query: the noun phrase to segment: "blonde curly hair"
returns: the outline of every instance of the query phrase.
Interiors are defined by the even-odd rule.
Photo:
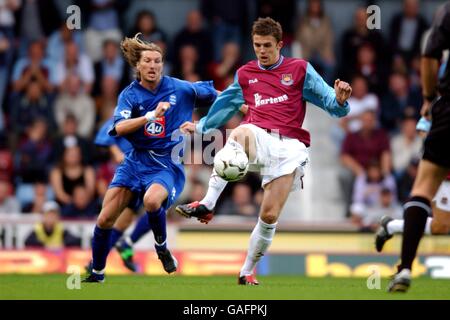
[[[145,51],[155,51],[160,53],[163,58],[163,52],[161,48],[154,43],[149,43],[142,40],[138,37],[142,34],[138,33],[132,38],[125,37],[125,39],[120,43],[120,47],[123,54],[127,62],[134,68],[136,68],[138,62],[140,61],[142,52]],[[137,78],[140,79],[140,75],[137,71]]]

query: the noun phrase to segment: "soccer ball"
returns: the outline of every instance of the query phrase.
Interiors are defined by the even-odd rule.
[[[245,152],[239,149],[231,148],[223,148],[215,155],[214,162],[214,168],[217,174],[222,178],[227,181],[235,181],[239,180],[244,177],[248,170],[248,158]]]

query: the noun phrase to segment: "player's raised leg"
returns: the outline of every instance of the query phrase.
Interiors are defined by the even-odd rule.
[[[274,236],[278,219],[281,211],[291,190],[294,180],[294,173],[282,176],[266,184],[264,190],[264,194],[259,217],[258,222],[251,235],[247,255],[243,266],[241,269],[238,283],[245,285],[255,285],[259,284],[253,274],[255,268],[258,262],[268,249]]]
[[[193,202],[188,204],[178,205],[176,208],[176,212],[188,218],[195,217],[201,222],[207,224],[213,217],[213,211],[218,199],[225,188],[227,184],[227,181],[221,178],[213,168],[209,183],[207,192],[205,196],[202,200]],[[243,127],[237,127],[232,132],[223,149],[239,149],[245,152],[249,158],[250,161],[254,161],[256,156],[256,144],[254,134],[250,129]]]
[[[153,232],[155,241],[155,247],[158,257],[161,261],[166,272],[169,273],[175,272],[177,268],[177,261],[167,248],[166,212],[163,204],[167,199],[169,195],[167,189],[162,184],[154,183],[148,188],[144,196],[144,206],[147,212],[149,223]]]
[[[118,187],[113,187],[106,192],[101,212],[97,219],[92,242],[92,271],[84,281],[85,282],[104,282],[104,271],[108,254],[111,248],[111,235],[113,226],[118,217],[128,204],[133,195],[130,189]]]

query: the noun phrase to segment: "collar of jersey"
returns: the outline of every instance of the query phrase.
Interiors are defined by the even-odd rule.
[[[137,85],[143,90],[147,91],[145,92],[150,92],[151,94],[156,95],[159,91],[161,87],[165,77],[163,76],[162,76],[160,81],[155,90],[151,90],[144,87],[143,87],[137,79],[136,80]]]
[[[284,56],[282,55],[280,55],[280,57],[278,61],[274,64],[270,66],[266,67],[262,66],[258,60],[257,64],[258,62],[258,67],[263,70],[272,70],[278,67],[279,66],[280,66],[284,59]]]

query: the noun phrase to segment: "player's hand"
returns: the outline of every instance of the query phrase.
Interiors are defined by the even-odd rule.
[[[431,102],[427,100],[424,99],[423,106],[422,104],[421,113],[420,111],[421,116],[430,121],[431,119]]]
[[[170,103],[168,102],[159,102],[155,110],[155,117],[157,118],[162,117],[165,113],[170,107]]]
[[[334,86],[336,97],[337,102],[341,105],[343,105],[347,99],[351,96],[352,90],[352,89],[349,83],[339,80],[341,79],[336,79],[334,83]]]
[[[240,110],[244,115],[247,114],[249,108],[248,105],[244,104],[240,107],[239,111]]]
[[[185,134],[191,134],[195,133],[196,126],[195,123],[191,122],[188,121],[188,122],[183,123],[180,127],[181,132]]]

